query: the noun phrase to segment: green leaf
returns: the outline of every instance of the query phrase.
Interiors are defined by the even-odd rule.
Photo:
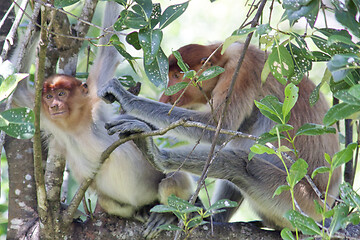
[[[16,73],[18,74],[13,74],[9,76],[1,83],[0,88],[0,101],[1,101],[10,96],[10,95],[14,90],[19,82],[29,76],[29,74],[22,74]]]
[[[327,162],[331,165],[332,161],[330,155],[326,153],[324,153],[324,157]]]
[[[300,158],[290,167],[290,173],[288,177],[286,178],[291,181],[288,181],[288,182],[291,187],[293,187],[303,178],[304,178],[307,173],[308,163],[307,165],[306,161]]]
[[[313,35],[309,37],[311,38],[311,39],[318,48],[327,54],[331,55],[332,56],[336,54],[348,53],[352,53],[355,49],[353,47],[344,43],[339,42],[328,45],[328,40],[316,35]],[[317,30],[328,37],[329,37],[333,35],[344,35],[344,31],[347,35],[348,34],[345,30],[341,31],[334,29],[330,29],[326,28],[328,29],[319,29]]]
[[[136,50],[140,50],[141,48],[139,41],[138,34],[138,32],[134,32],[136,31],[129,33],[126,37],[126,42],[133,46]]]
[[[159,20],[160,24],[160,28],[162,29],[164,28],[176,19],[181,16],[188,6],[189,2],[188,1],[181,4],[174,5],[167,7],[161,16],[160,16]]]
[[[3,118],[3,124],[1,125],[6,125],[0,127],[1,130],[5,131],[6,134],[10,136],[14,137],[18,139],[29,139],[33,137],[35,131],[33,123],[34,123],[34,114],[32,110],[27,108],[16,108],[14,109],[10,109],[0,113],[1,118]],[[8,125],[4,124],[4,122],[8,122]]]
[[[277,123],[282,124],[283,124],[282,119],[284,119],[282,113],[282,104],[276,97],[271,95],[268,95],[259,102],[255,100],[255,104],[259,109],[262,114]],[[287,122],[290,116],[289,114],[285,119],[287,120],[284,122]]]
[[[265,153],[270,154],[274,154],[276,153],[275,150],[272,149],[268,147],[258,144],[255,144],[249,149],[253,152],[257,154],[263,154]]]
[[[125,75],[118,78],[118,79],[123,86],[129,88],[129,87],[133,87],[137,84],[136,83],[132,76],[130,75]]]
[[[354,208],[360,209],[360,197],[352,188],[349,183],[348,183],[345,182],[340,185],[340,197],[345,203],[346,204]]]
[[[330,172],[330,168],[323,166],[321,167],[319,167],[314,170],[311,176],[311,178],[314,178],[317,174],[322,173],[326,173]]]
[[[196,75],[196,71],[192,70],[188,70],[190,71],[184,72],[183,79],[189,78],[187,79],[193,79]]]
[[[351,40],[351,36],[349,35],[350,36],[336,35],[330,35],[327,41],[328,46],[329,45],[331,45],[335,43],[344,43],[351,46],[356,47],[358,46]]]
[[[323,214],[324,210],[324,209],[319,203],[316,199],[313,200],[315,207],[315,209],[318,214]]]
[[[169,87],[165,89],[164,95],[169,96],[170,96],[177,93],[178,92],[186,87],[189,83],[187,82],[178,82],[180,83],[176,83],[176,84]]]
[[[179,227],[175,225],[171,224],[164,224],[166,225],[162,225],[156,228],[158,229],[170,231],[182,231],[182,228]]]
[[[224,53],[230,45],[231,45],[235,42],[237,42],[243,39],[244,35],[246,35],[250,33],[255,31],[257,29],[255,28],[250,28],[246,29],[239,29],[233,32],[231,36],[225,39],[221,52],[221,54],[225,54]]]
[[[63,8],[74,4],[80,1],[81,0],[55,0],[54,2],[54,6],[57,8]]]
[[[298,20],[303,17],[305,17],[307,21],[313,29],[320,6],[320,1],[318,0],[286,0],[284,1],[283,2],[283,7],[285,10],[284,16],[283,14],[282,19],[283,20],[287,18],[290,22],[290,25],[292,25]]]
[[[238,203],[237,202],[226,199],[222,199],[220,200],[219,200],[211,205],[207,211],[212,211],[217,210],[223,208],[228,208],[237,207],[238,205]]]
[[[183,60],[180,53],[177,51],[173,51],[172,53],[175,57],[177,60],[177,64],[183,72],[188,72],[189,70],[188,66]]]
[[[284,102],[282,108],[282,112],[283,116],[287,116],[296,103],[298,98],[298,93],[299,89],[292,83],[291,83],[287,85],[285,89],[285,95]],[[284,119],[283,119],[284,121],[286,120]]]
[[[145,65],[149,65],[153,63],[155,60],[158,54],[163,35],[162,31],[159,29],[154,29],[156,30],[150,29],[141,29],[139,32],[139,41],[142,48],[144,52],[144,59]]]
[[[271,72],[274,77],[281,83],[285,85],[288,79],[288,78],[292,76],[294,72],[294,64],[291,56],[287,49],[284,46],[281,45],[273,47],[272,51],[268,58]]]
[[[331,72],[326,68],[325,72],[324,73],[323,77],[320,84],[316,86],[316,87],[312,92],[309,98],[310,105],[313,106],[314,106],[317,101],[318,101],[319,97],[319,92],[321,87],[325,82],[329,82],[329,81],[331,77]]]
[[[165,85],[167,81],[168,77],[168,69],[169,65],[168,64],[168,60],[162,49],[160,48],[157,55],[155,59],[152,63],[148,65],[144,63],[144,66],[145,72],[150,81],[156,86]]]
[[[343,227],[343,222],[346,218],[349,212],[349,206],[348,206],[343,203],[339,203],[341,204],[336,205],[334,209],[334,213],[329,229],[329,233],[330,237],[340,229]]]
[[[278,124],[274,126],[269,132],[270,134],[275,135],[277,134],[277,130],[275,129],[278,129],[279,133],[286,131],[288,131],[294,129],[294,127],[288,124]]]
[[[269,63],[269,59],[267,59],[264,65],[263,69],[261,73],[261,83],[265,83],[268,76],[270,72],[271,72]]]
[[[360,100],[360,84],[356,85],[355,85],[351,87],[348,91],[352,96]]]
[[[199,77],[197,81],[198,82],[200,82],[211,79],[219,75],[225,71],[225,69],[219,66],[213,66],[208,69],[207,69],[203,72],[202,73]]]
[[[158,205],[154,206],[153,208],[151,208],[150,212],[164,213],[175,212],[177,211],[177,209],[173,207],[165,205]]]
[[[331,72],[335,82],[337,82],[343,80],[351,70],[349,67],[352,66],[357,66],[360,62],[360,58],[356,55],[352,53],[346,53],[342,54],[335,54],[327,64],[327,67]]]
[[[125,48],[124,44],[119,41],[111,41],[111,43],[122,56],[128,61],[129,61],[135,60],[135,58],[130,55],[125,49]]]
[[[268,133],[265,133],[261,135],[260,135],[257,141],[257,143],[264,145],[265,143],[269,142],[273,142],[278,140],[278,137],[279,136]],[[280,134],[280,139],[284,139],[285,137],[284,135]]]
[[[335,1],[334,0],[335,12],[335,16],[336,20],[349,29],[350,29],[355,36],[360,37],[360,30],[359,26],[360,24],[358,20],[358,16],[359,6],[356,7],[355,3],[352,1],[346,1],[343,3]]]
[[[360,99],[357,98],[351,94],[350,93],[349,89],[345,89],[347,90],[340,90],[334,93],[334,97],[338,98],[339,99],[348,104],[360,106]],[[359,90],[360,90],[360,89],[356,89]],[[354,93],[357,94],[359,93]],[[360,86],[359,84],[358,86]],[[354,87],[356,87],[355,85]]]
[[[346,103],[341,103],[336,105],[335,105],[329,109],[327,113],[325,115],[323,121],[324,124],[330,126],[328,125],[333,125],[336,121],[347,118],[349,116],[360,111],[360,106],[348,104]]]
[[[191,204],[187,201],[176,196],[172,194],[168,198],[168,205],[171,207],[176,209],[178,211],[176,212],[185,213],[197,212],[202,208],[193,205]]]
[[[139,4],[137,5],[136,4],[133,8],[136,6],[137,6],[140,8],[143,14],[144,15],[148,18],[150,18],[150,17],[152,13],[152,1],[150,0],[134,0],[134,1]]]
[[[334,154],[332,161],[332,168],[334,169],[346,163],[352,159],[354,150],[357,146],[357,144],[355,143],[351,143],[344,149]]]
[[[201,216],[196,216],[194,217],[188,221],[187,226],[188,229],[190,229],[202,224],[207,223],[205,222],[204,222]]]
[[[309,217],[307,217],[294,210],[290,210],[285,214],[285,218],[286,218],[290,221],[293,226],[294,227],[299,229],[303,234],[310,235],[321,235],[321,231],[314,220]]]
[[[336,134],[336,129],[333,127],[325,126],[317,124],[310,123],[306,123],[298,129],[295,135],[296,136],[305,135],[309,135],[311,136],[316,135],[320,135],[328,133],[335,134]]]
[[[344,219],[342,225],[343,223],[343,227],[344,229],[346,225],[347,226],[348,223],[350,223],[356,226],[357,225],[360,223],[360,212],[357,211],[352,213]]]
[[[160,3],[154,3],[153,6],[152,13],[150,17],[151,19],[151,28],[153,28],[159,23],[159,19],[161,15],[161,7]]]
[[[283,192],[285,191],[289,191],[291,189],[289,185],[282,185],[278,187],[275,191],[273,195],[273,198],[278,195],[279,195]]]
[[[142,29],[148,26],[149,22],[144,18],[146,16],[143,16],[137,13],[127,10],[123,10],[120,15],[120,17],[116,24],[115,23],[114,28],[118,31],[122,30],[125,28],[123,26],[119,29],[116,28],[119,23],[121,23],[128,28],[138,29]]]
[[[306,46],[306,44],[304,49],[300,49],[295,45],[291,43],[290,43],[285,46],[291,55],[294,63],[294,73],[289,79],[292,83],[297,84],[299,84],[304,77],[304,76],[307,72],[311,70],[312,66],[312,61],[308,59],[310,58],[307,56],[311,55],[311,52],[307,50]]]
[[[284,240],[295,240],[295,238],[292,233],[290,229],[286,228],[284,228],[281,232],[281,238]]]

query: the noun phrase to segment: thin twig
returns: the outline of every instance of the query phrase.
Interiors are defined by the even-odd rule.
[[[102,28],[93,24],[90,26],[96,26],[96,28],[103,29],[101,30],[105,33],[97,37],[80,37],[69,35],[62,34],[55,32],[52,31],[48,29],[44,29],[49,33],[47,34],[52,34],[57,36],[62,37],[74,39],[82,41],[88,41],[90,42],[94,40],[98,40],[104,37],[109,34],[125,34],[123,33],[117,33],[114,31],[110,30],[106,28]],[[25,11],[24,9],[20,7],[17,3],[15,3],[25,15],[26,16],[29,18],[31,18]],[[42,28],[44,28],[36,22],[36,20],[31,20],[37,27]],[[84,23],[87,23],[87,21],[83,20]],[[58,10],[60,10],[55,8],[57,12]]]
[[[15,3],[14,5],[14,2],[13,2],[5,14],[0,22],[0,29],[1,29],[6,20],[8,16],[11,12],[14,7]]]
[[[7,58],[8,53],[14,43],[14,40],[17,32],[18,26],[19,26],[21,21],[24,14],[24,12],[20,13],[18,13],[12,26],[5,40],[3,48],[1,55],[1,59],[3,60]],[[28,0],[24,0],[21,5],[20,8],[25,9],[28,3]],[[14,2],[16,5],[18,4]]]

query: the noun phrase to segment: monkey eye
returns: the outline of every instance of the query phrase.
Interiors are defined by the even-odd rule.
[[[51,99],[53,96],[51,94],[47,94],[46,97],[46,99]]]
[[[60,91],[58,94],[59,97],[64,96],[66,96],[66,92],[64,91]]]
[[[173,75],[173,77],[179,79],[180,78],[180,74],[177,72],[176,71]]]

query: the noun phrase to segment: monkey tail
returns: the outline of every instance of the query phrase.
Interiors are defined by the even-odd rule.
[[[89,77],[87,81],[90,91],[92,91],[92,94],[96,94],[98,89],[99,89],[113,77],[115,71],[117,66],[122,60],[122,58],[116,49],[112,46],[105,46],[109,43],[109,39],[113,35],[108,33],[104,32],[104,37],[100,38],[99,44],[101,45],[93,66],[90,71]],[[117,3],[109,0],[106,4],[103,21],[103,28],[110,30],[113,30],[112,26],[118,18],[121,10],[121,6]]]

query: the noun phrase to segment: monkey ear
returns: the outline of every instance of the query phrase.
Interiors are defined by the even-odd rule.
[[[212,62],[210,60],[206,63],[205,67],[207,68],[213,66]],[[206,62],[208,58],[206,57],[205,57],[201,59],[200,64],[202,65]]]
[[[82,94],[87,95],[89,91],[88,89],[88,85],[86,83],[82,83],[80,87],[81,89]]]

